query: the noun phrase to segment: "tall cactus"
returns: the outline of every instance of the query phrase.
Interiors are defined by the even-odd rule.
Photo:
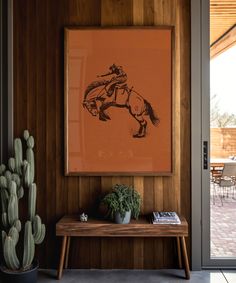
[[[2,238],[3,252],[5,263],[8,269],[15,270],[21,269],[26,270],[30,268],[34,258],[35,248],[35,244],[41,244],[45,236],[45,226],[42,222],[40,217],[36,213],[36,206],[37,188],[34,182],[35,171],[34,158],[34,154],[33,150],[34,146],[34,138],[30,134],[28,130],[25,130],[23,134],[24,140],[26,144],[26,151],[23,157],[22,142],[20,138],[16,138],[14,141],[14,157],[9,158],[7,166],[3,164],[0,165],[0,186],[1,208],[2,212],[0,217],[4,230],[2,230]],[[20,239],[19,235],[22,225],[19,219],[19,201],[24,195],[25,190],[28,194],[28,214],[29,218],[23,226],[24,228],[24,246],[23,255],[18,258],[16,247]]]

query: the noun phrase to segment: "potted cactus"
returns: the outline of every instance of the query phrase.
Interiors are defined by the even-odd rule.
[[[22,141],[19,137],[14,140],[14,157],[9,158],[8,165],[0,164],[0,183],[2,239],[3,263],[0,268],[1,276],[3,282],[19,283],[34,283],[37,279],[38,262],[34,261],[35,244],[40,244],[43,240],[45,236],[45,226],[42,222],[40,216],[36,214],[36,202],[37,188],[34,182],[34,154],[33,150],[34,144],[34,139],[26,129],[23,134],[25,145],[27,146],[22,147]],[[24,224],[19,218],[19,204],[24,195],[27,195],[28,205],[28,217]],[[26,148],[25,157],[23,154],[23,148]]]

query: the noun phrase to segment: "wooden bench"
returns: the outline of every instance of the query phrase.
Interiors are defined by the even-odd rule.
[[[80,222],[78,216],[64,216],[56,225],[56,236],[63,236],[60,259],[58,270],[57,278],[60,279],[62,275],[63,267],[68,268],[68,258],[70,246],[70,241],[71,237],[142,237],[176,237],[179,268],[182,268],[182,257],[183,259],[186,279],[190,279],[190,272],[185,240],[188,235],[188,224],[184,217],[180,217],[181,224],[175,225],[159,224],[155,225],[148,222],[147,217],[141,217],[137,220],[133,220],[128,224],[117,224],[105,220],[89,219],[88,222]]]

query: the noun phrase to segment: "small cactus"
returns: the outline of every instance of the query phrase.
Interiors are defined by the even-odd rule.
[[[2,215],[1,219],[4,230],[2,230],[2,238],[3,254],[6,265],[8,269],[15,270],[21,269],[26,270],[30,268],[34,257],[35,249],[35,244],[41,244],[45,236],[46,229],[44,224],[42,224],[41,218],[36,213],[36,204],[37,188],[34,182],[35,169],[34,160],[34,154],[33,150],[34,146],[34,138],[30,134],[28,130],[24,130],[23,136],[27,147],[24,161],[23,158],[22,144],[21,139],[18,138],[14,140],[14,147],[15,153],[14,157],[9,158],[7,168],[4,164],[0,165],[0,191]],[[19,257],[23,259],[21,264],[19,260],[16,251],[16,247],[21,238],[19,235],[22,226],[19,217],[19,200],[24,196],[24,192],[28,193],[28,213],[29,219],[24,226],[24,245],[23,256]]]

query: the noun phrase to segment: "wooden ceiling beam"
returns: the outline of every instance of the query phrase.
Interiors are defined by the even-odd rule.
[[[210,50],[210,58],[212,59],[217,56],[224,52],[228,49],[236,44],[236,25],[234,25],[231,29],[226,32],[221,38],[211,45]]]
[[[233,26],[236,24],[236,0],[210,0],[210,41],[211,45],[215,42],[225,33]]]

